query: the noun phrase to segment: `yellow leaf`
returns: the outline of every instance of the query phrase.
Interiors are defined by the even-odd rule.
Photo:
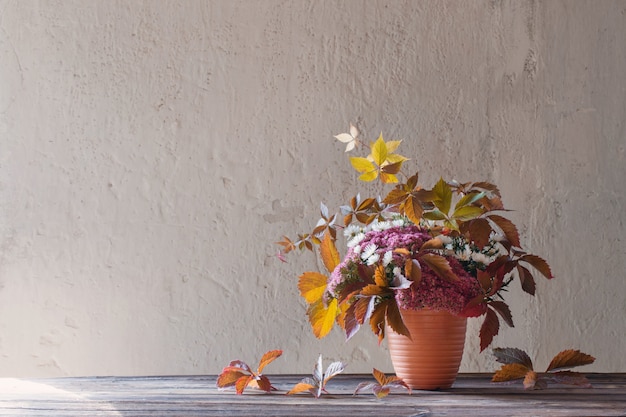
[[[359,176],[359,180],[366,182],[370,182],[374,180],[378,177],[378,171],[372,171],[362,174],[363,175]]]
[[[377,172],[377,170],[373,163],[366,158],[360,157],[350,157],[350,161],[352,166],[357,172],[362,173]]]
[[[321,301],[326,288],[327,282],[327,278],[325,275],[312,271],[310,272],[305,272],[300,276],[298,286],[301,296],[310,304],[311,304]]]
[[[333,326],[336,318],[339,312],[337,300],[333,298],[328,304],[328,306],[324,306],[322,299],[309,307],[309,319],[314,333],[317,338],[323,338],[329,333]]]
[[[391,140],[386,142],[387,152],[391,154],[392,153],[398,148],[402,141],[403,140]],[[407,159],[403,157],[405,160]]]
[[[371,156],[374,162],[379,166],[383,165],[387,159],[388,152],[386,144],[381,133],[379,137],[376,142],[372,144],[371,149]]]
[[[330,274],[341,261],[339,253],[333,240],[329,233],[327,232],[324,237],[320,245],[320,251],[321,257],[325,266]]]
[[[399,182],[397,176],[393,174],[390,174],[385,172],[381,172],[380,176],[383,183],[397,183]]]

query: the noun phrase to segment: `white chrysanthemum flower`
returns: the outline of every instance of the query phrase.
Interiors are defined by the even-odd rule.
[[[362,229],[359,225],[352,224],[350,225],[344,229],[344,236],[348,238],[352,238],[359,234],[360,233],[362,233]]]
[[[400,267],[394,267],[393,269],[393,273],[394,277],[399,278],[404,278],[402,271]]]
[[[368,257],[366,261],[366,264],[369,266],[376,264],[379,260],[380,259],[380,255],[376,253],[374,253],[374,254]]]
[[[485,255],[481,253],[474,253],[471,255],[471,259],[475,262],[485,265],[488,265],[490,262],[490,258]]]
[[[384,266],[388,266],[391,262],[393,259],[393,255],[392,251],[386,251],[383,257],[383,264]]]
[[[348,239],[347,246],[349,248],[353,248],[359,244],[365,237],[365,234],[361,232],[357,234],[349,240]]]
[[[403,218],[399,218],[392,221],[393,228],[394,227],[401,227],[406,225],[406,223],[404,219]]]
[[[461,260],[465,261],[469,261],[471,259],[472,253],[468,246],[466,244],[463,249],[462,251],[457,252],[457,257]]]
[[[374,244],[370,244],[365,247],[360,255],[362,260],[365,261],[373,255],[374,255],[377,249],[376,245]]]

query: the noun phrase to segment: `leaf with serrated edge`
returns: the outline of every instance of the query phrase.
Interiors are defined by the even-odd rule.
[[[338,313],[338,306],[336,298],[329,301],[327,308],[325,307],[323,301],[321,300],[313,304],[309,308],[309,318],[313,329],[314,335],[318,338],[323,338],[329,333],[333,326]]]
[[[243,376],[238,379],[235,384],[236,392],[237,394],[241,395],[250,382],[253,381],[254,376],[252,375],[248,375],[250,376]]]
[[[431,270],[439,277],[449,282],[455,282],[460,279],[455,275],[446,258],[442,256],[430,253],[427,253],[420,256],[419,260],[430,267]]]
[[[345,367],[345,364],[339,361],[338,361],[331,363],[327,368],[325,373],[324,374],[323,384],[322,384],[325,388],[326,383],[332,378],[344,371]]]
[[[298,286],[301,296],[310,304],[311,304],[321,301],[327,285],[327,277],[324,275],[313,271],[302,273],[299,279]]]
[[[246,376],[246,374],[237,368],[226,367],[218,377],[216,384],[218,388],[224,388],[235,385],[236,381],[243,376]]]
[[[389,325],[395,333],[406,336],[407,338],[411,339],[410,331],[406,326],[404,322],[400,311],[396,302],[395,297],[387,301],[386,318]]]
[[[547,278],[549,279],[553,278],[553,276],[550,268],[546,261],[538,256],[529,254],[528,254],[521,257],[520,260],[526,262],[531,265],[541,273]]]
[[[510,327],[514,327],[512,319],[512,315],[509,306],[505,302],[501,301],[493,301],[489,303],[489,306],[495,310]]]
[[[324,264],[328,272],[332,272],[335,268],[341,261],[340,256],[333,239],[331,237],[330,233],[326,232],[320,246],[320,254]]]
[[[564,369],[591,364],[596,360],[593,356],[583,353],[578,350],[569,349],[560,352],[553,358],[548,367],[546,371],[547,372],[559,369]]]
[[[261,374],[265,366],[266,366],[277,358],[281,356],[283,352],[282,350],[273,350],[265,353],[260,361],[257,372],[257,374]]]
[[[496,361],[504,364],[508,364],[517,363],[523,365],[529,369],[533,370],[533,365],[531,360],[527,353],[520,349],[516,348],[494,348],[493,353],[496,358]]]
[[[387,158],[388,153],[386,144],[381,133],[378,139],[373,144],[371,147],[371,155],[375,163],[379,166],[383,165]]]
[[[520,247],[519,233],[516,226],[508,219],[502,216],[494,214],[490,214],[487,218],[497,225],[499,229],[501,229],[507,239],[512,245],[516,247]]]
[[[422,274],[420,265],[418,261],[414,259],[407,259],[405,263],[405,271],[406,275],[409,279],[413,281],[416,286],[421,282]]]
[[[520,379],[524,378],[526,374],[530,371],[527,367],[521,364],[517,363],[510,363],[502,366],[499,370],[495,372],[492,378],[492,382],[503,382]]]
[[[486,347],[490,345],[494,337],[498,334],[499,330],[499,322],[498,318],[496,314],[493,309],[488,309],[486,313],[484,322],[481,326],[479,334],[480,336],[480,351],[482,352]]]

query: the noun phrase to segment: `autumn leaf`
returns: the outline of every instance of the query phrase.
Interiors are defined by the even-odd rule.
[[[339,312],[337,299],[333,298],[328,302],[328,306],[324,304],[323,300],[320,300],[310,305],[308,311],[307,311],[310,323],[312,327],[314,335],[318,338],[323,338],[329,333],[333,326]]]
[[[239,360],[231,361],[229,365],[223,369],[217,379],[216,384],[219,389],[223,389],[234,386],[238,395],[241,395],[247,387],[257,388],[267,392],[276,390],[271,384],[268,378],[262,374],[263,369],[270,363],[282,355],[282,350],[273,350],[265,353],[260,361],[256,372],[253,372],[249,366],[244,362]]]
[[[303,378],[301,382],[297,383],[287,394],[288,395],[296,394],[307,391],[311,393],[314,397],[319,398],[323,393],[327,393],[326,386],[329,380],[340,373],[345,369],[345,364],[339,361],[331,363],[328,367],[325,372],[322,372],[322,356],[321,353],[315,365],[312,377]]]
[[[593,356],[583,353],[578,350],[569,349],[561,352],[556,355],[552,360],[547,368],[546,372],[553,371],[559,369],[568,369],[574,367],[585,365],[593,363],[596,360]]]
[[[341,261],[340,256],[333,239],[328,231],[324,237],[320,245],[320,252],[322,260],[328,272],[332,273],[335,268]]]
[[[493,353],[497,361],[504,364],[511,364],[515,363],[523,365],[529,369],[533,369],[533,365],[531,360],[527,353],[520,349],[516,348],[494,348]]]
[[[484,323],[481,326],[479,334],[480,338],[480,350],[481,352],[490,345],[494,337],[498,334],[499,330],[499,322],[498,318],[496,314],[493,309],[488,309],[485,315]]]
[[[311,271],[309,272],[305,272],[300,276],[298,286],[301,296],[305,299],[308,304],[313,304],[321,300],[326,289],[327,283],[327,276],[317,272]]]
[[[502,366],[501,369],[496,372],[492,378],[492,382],[504,382],[524,378],[530,369],[523,365],[518,363],[510,363]]]
[[[532,362],[529,356],[523,350],[515,348],[495,348],[493,351],[497,361],[504,364],[494,375],[492,379],[493,382],[504,382],[523,378],[523,385],[526,390],[535,390],[547,388],[549,382],[560,384],[564,384],[573,385],[581,387],[591,387],[591,385],[585,376],[579,373],[570,371],[562,371],[552,372],[558,369],[565,369],[590,364],[596,360],[593,356],[583,353],[578,350],[568,349],[557,354],[552,360],[545,373],[536,372],[533,368]]]
[[[375,396],[380,399],[387,396],[393,388],[404,388],[408,390],[409,394],[411,394],[411,390],[410,386],[397,376],[387,376],[382,372],[373,367],[373,375],[376,381],[377,382],[361,382],[357,387],[353,395],[356,395],[362,391],[371,389]]]
[[[451,282],[455,282],[460,279],[455,275],[446,258],[442,256],[432,253],[426,253],[419,256],[419,261],[425,264],[439,277],[446,281]]]
[[[349,152],[349,151],[353,150],[358,142],[357,139],[359,132],[357,128],[351,123],[350,126],[349,133],[344,133],[334,136],[337,139],[343,143],[346,143],[346,147],[345,152]]]

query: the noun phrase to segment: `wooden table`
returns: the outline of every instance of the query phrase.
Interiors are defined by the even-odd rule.
[[[359,382],[372,379],[367,375],[339,375],[328,383],[328,394],[317,399],[308,394],[284,395],[302,377],[294,375],[269,376],[278,391],[270,394],[251,389],[238,396],[232,390],[220,391],[215,388],[215,376],[127,377],[99,377],[24,379],[0,378],[0,416],[56,416],[120,416],[127,417],[151,416],[325,416],[437,416],[626,416],[626,374],[587,374],[594,388],[589,389],[561,386],[554,386],[542,391],[524,391],[520,383],[513,385],[491,384],[489,374],[460,374],[452,389],[443,392],[415,391],[410,395],[401,389],[380,400],[369,394],[352,395]]]

